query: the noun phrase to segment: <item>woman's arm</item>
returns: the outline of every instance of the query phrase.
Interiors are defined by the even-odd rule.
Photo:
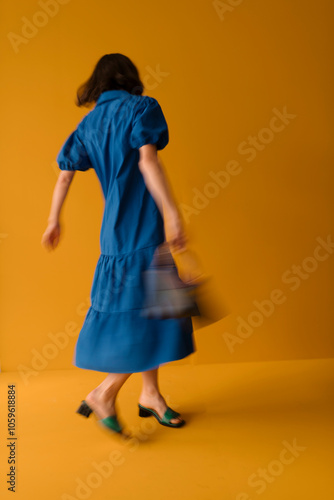
[[[73,178],[75,171],[66,171],[61,171],[56,183],[53,193],[50,212],[48,219],[48,225],[42,237],[41,243],[46,249],[50,250],[55,248],[58,244],[60,236],[60,225],[59,220],[62,206],[65,200],[68,190]]]
[[[144,178],[145,183],[156,203],[164,220],[166,234],[166,238],[170,244],[173,250],[184,250],[187,238],[184,230],[181,216],[163,168],[157,154],[157,149],[155,145],[148,144],[139,148],[140,155],[139,164],[139,168]]]

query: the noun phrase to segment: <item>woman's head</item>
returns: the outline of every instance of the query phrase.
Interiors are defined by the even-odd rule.
[[[117,53],[105,55],[98,61],[89,79],[78,88],[76,105],[81,106],[88,106],[92,103],[96,102],[102,92],[110,90],[118,90],[122,89],[127,91],[132,94],[138,95],[142,95],[144,87],[140,79],[138,71],[136,67],[129,58],[124,55]]]

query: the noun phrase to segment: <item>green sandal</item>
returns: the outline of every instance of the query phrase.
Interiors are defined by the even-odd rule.
[[[158,421],[160,424],[169,427],[180,427],[184,425],[186,421],[182,420],[178,423],[172,423],[169,421],[180,416],[180,414],[169,407],[167,407],[167,409],[163,416],[162,420],[157,413],[152,409],[151,408],[147,408],[138,403],[139,411],[139,416],[142,417],[148,417],[153,415]]]
[[[112,431],[118,433],[122,433],[123,430],[120,424],[119,423],[116,415],[112,416],[109,416],[103,419],[99,420],[98,421],[100,425],[102,425]]]
[[[118,420],[116,415],[112,415],[114,416],[109,416],[103,419],[98,420],[98,423],[112,431],[116,433],[123,434],[123,429]],[[84,399],[81,403],[80,407],[76,410],[76,412],[88,418],[93,411],[86,402]]]

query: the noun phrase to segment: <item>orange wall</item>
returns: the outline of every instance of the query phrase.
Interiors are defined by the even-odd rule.
[[[158,2],[151,0],[118,2],[61,0],[2,2],[0,19],[2,64],[1,205],[1,368],[5,371],[25,368],[33,378],[39,370],[71,367],[75,339],[87,310],[92,279],[99,254],[99,234],[103,210],[101,189],[93,170],[76,174],[63,210],[63,237],[55,253],[47,253],[40,243],[46,224],[58,168],[55,159],[61,145],[87,111],[74,106],[75,90],[89,75],[98,59],[105,53],[122,52],[136,63],[146,86],[146,93],[159,100],[170,127],[170,144],[160,154],[185,215],[189,237],[208,274],[212,276],[218,302],[230,312],[221,321],[194,333],[198,351],[189,362],[203,363],[332,357],[334,352],[330,303],[333,279],[333,249],[322,242],[333,236],[332,197],[333,170],[332,127],[332,90],[330,17],[333,13],[332,2],[323,0],[306,7],[302,0],[217,2],[193,0]],[[268,301],[266,311],[259,312],[261,302]],[[248,322],[242,329],[237,325]]]

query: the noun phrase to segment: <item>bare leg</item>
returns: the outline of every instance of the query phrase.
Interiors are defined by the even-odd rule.
[[[102,383],[90,392],[85,399],[87,403],[101,419],[108,417],[116,414],[115,405],[116,397],[120,389],[128,378],[130,377],[131,373],[127,374],[115,373],[109,373]]]
[[[167,408],[167,404],[160,392],[158,385],[158,368],[142,372],[143,381],[143,385],[141,394],[139,399],[139,403],[144,406],[155,410],[161,418],[162,418]],[[171,423],[177,423],[182,420],[181,416],[170,420]]]

